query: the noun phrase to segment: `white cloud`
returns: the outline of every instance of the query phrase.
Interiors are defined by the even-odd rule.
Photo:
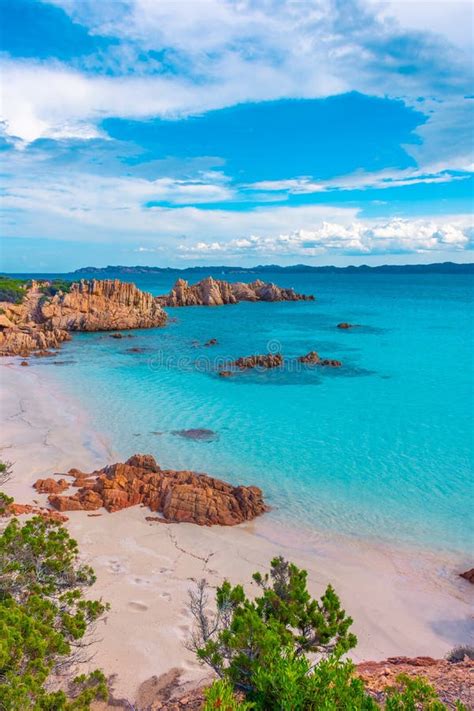
[[[296,4],[256,0],[192,0],[180,2],[179,8],[170,0],[131,0],[120,5],[121,12],[114,11],[114,3],[104,1],[99,3],[56,0],[77,21],[84,23],[94,33],[118,38],[119,42],[97,57],[97,66],[103,73],[93,73],[87,63],[83,68],[78,59],[70,66],[56,62],[4,60],[2,64],[3,110],[9,133],[28,141],[41,137],[96,137],[100,120],[107,117],[142,118],[186,115],[237,104],[241,102],[283,98],[318,98],[353,90],[380,96],[402,97],[413,103],[419,95],[431,96],[441,92],[445,98],[462,96],[466,88],[465,76],[469,71],[469,59],[457,48],[431,38],[425,47],[422,32],[402,51],[406,37],[398,24],[390,19],[396,11],[396,4],[357,2],[339,3],[334,0],[302,0]],[[150,61],[151,73],[147,73],[147,64],[138,60],[143,52],[153,49],[166,54],[175,71],[167,72],[166,59]],[[437,112],[444,110],[437,104],[431,122],[436,125]],[[115,75],[103,72],[111,61]],[[431,13],[427,12],[424,19],[429,29]],[[450,13],[446,5],[444,14],[450,26]],[[414,67],[408,72],[398,70],[408,64]],[[442,23],[438,22],[432,29],[437,32]],[[398,45],[395,51],[391,47],[392,40]]]
[[[313,257],[324,254],[380,254],[397,252],[408,253],[419,253],[444,250],[447,246],[452,250],[462,250],[468,246],[473,227],[472,220],[466,216],[457,216],[436,221],[428,219],[409,220],[398,218],[382,222],[377,222],[372,220],[356,221],[346,224],[331,222],[323,222],[316,228],[302,228],[291,232],[264,236],[252,236],[242,239],[234,239],[227,242],[216,242],[208,243],[201,241],[191,245],[183,244],[179,246],[182,256],[190,258],[204,258],[216,252],[226,256],[246,256],[250,254],[268,257],[280,257],[297,256],[303,258]]]

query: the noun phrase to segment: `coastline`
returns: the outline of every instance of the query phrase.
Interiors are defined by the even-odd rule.
[[[272,556],[281,554],[308,570],[309,589],[318,596],[331,581],[352,618],[360,643],[351,656],[356,661],[399,655],[443,657],[454,645],[469,642],[473,624],[470,608],[472,589],[455,575],[467,561],[461,557],[411,550],[320,533],[309,538],[275,525],[271,513],[255,521],[232,528],[202,528],[189,524],[158,525],[145,521],[145,510],[137,506],[113,514],[89,515],[85,512],[69,512],[68,528],[79,543],[81,554],[96,569],[97,581],[91,592],[110,602],[113,608],[99,628],[91,667],[101,666],[108,675],[115,674],[114,696],[134,699],[139,684],[154,675],[159,676],[174,667],[182,668],[184,679],[197,680],[207,677],[207,670],[199,666],[183,644],[191,628],[186,594],[193,581],[205,577],[215,586],[226,576],[233,582],[248,582],[254,570],[265,570]],[[1,398],[2,431],[0,445],[2,458],[14,462],[14,476],[4,489],[22,503],[47,500],[30,486],[37,478],[76,467],[89,472],[115,460],[112,444],[92,430],[87,415],[76,402],[66,399],[52,377],[35,367],[21,368],[17,359],[5,359],[1,364],[2,393]]]

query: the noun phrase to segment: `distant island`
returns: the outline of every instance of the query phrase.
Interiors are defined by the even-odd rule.
[[[90,275],[105,276],[121,274],[129,274],[180,273],[188,274],[208,272],[219,272],[223,274],[284,273],[383,273],[406,274],[441,273],[469,274],[474,273],[474,263],[462,263],[445,262],[441,263],[425,264],[389,265],[371,266],[367,265],[339,267],[333,266],[315,266],[300,264],[284,266],[274,264],[268,265],[258,265],[254,267],[244,267],[223,265],[211,266],[196,266],[183,268],[140,266],[111,265],[104,267],[94,267],[90,266],[77,269],[72,274],[77,275]]]

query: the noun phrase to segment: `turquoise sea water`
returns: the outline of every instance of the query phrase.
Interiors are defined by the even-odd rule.
[[[316,302],[243,304],[216,308],[194,307],[167,310],[176,320],[163,329],[132,332],[134,338],[112,339],[106,334],[76,334],[56,359],[43,359],[36,367],[46,368],[87,408],[94,426],[109,437],[113,447],[123,459],[135,452],[152,453],[163,466],[204,471],[237,483],[252,483],[261,486],[273,510],[270,515],[278,523],[457,551],[472,550],[474,469],[473,424],[473,277],[468,275],[282,274],[263,278],[316,296]],[[230,379],[219,379],[214,369],[221,361],[268,350],[281,350],[288,362],[284,372],[244,373]],[[296,368],[294,359],[310,350],[344,361],[341,370]],[[139,287],[157,294],[167,292],[177,275],[137,275],[132,279]],[[212,442],[188,441],[172,433],[187,428],[208,428],[218,433]],[[341,320],[361,325],[347,332],[335,327]],[[195,345],[216,337],[220,344],[210,349]],[[146,349],[141,353],[126,352],[133,347]]]

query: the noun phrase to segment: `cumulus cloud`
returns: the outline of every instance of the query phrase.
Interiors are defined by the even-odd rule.
[[[458,216],[446,221],[435,221],[427,219],[408,220],[398,218],[383,222],[365,221],[356,221],[346,224],[324,221],[318,227],[310,229],[302,228],[288,233],[262,236],[253,235],[224,242],[210,242],[199,241],[194,244],[181,244],[179,248],[182,255],[189,258],[204,257],[217,253],[228,256],[255,254],[254,255],[275,257],[296,256],[303,258],[340,253],[353,255],[399,253],[419,253],[442,250],[447,247],[453,250],[462,250],[468,247],[473,228],[471,218],[464,216]]]

